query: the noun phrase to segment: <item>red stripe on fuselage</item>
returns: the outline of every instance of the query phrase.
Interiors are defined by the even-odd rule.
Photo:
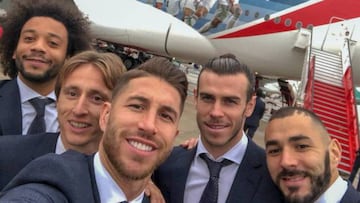
[[[302,22],[302,27],[306,27],[309,25],[317,26],[321,25],[328,24],[332,17],[336,17],[340,18],[347,19],[355,18],[360,16],[360,0],[325,0],[320,2],[319,2],[281,16],[281,22],[276,25],[273,19],[257,24],[253,26],[238,30],[231,33],[226,34],[216,37],[216,39],[227,38],[232,38],[252,36],[259,35],[275,33],[280,32],[290,31],[295,29],[296,22]],[[291,25],[286,27],[284,23],[286,19],[291,19]]]

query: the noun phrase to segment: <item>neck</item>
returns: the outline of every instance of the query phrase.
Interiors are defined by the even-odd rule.
[[[45,96],[49,94],[53,91],[54,91],[55,86],[56,78],[53,79],[46,82],[36,83],[37,82],[33,82],[26,80],[20,73],[19,77],[21,81],[33,90],[43,96]]]
[[[139,180],[132,179],[125,177],[119,173],[111,163],[108,158],[105,152],[104,152],[102,144],[100,144],[99,150],[99,154],[100,160],[103,165],[113,179],[121,189],[125,195],[127,200],[130,201],[134,200],[137,197],[144,191],[145,187],[148,183],[150,180],[150,176],[145,178],[146,179],[137,179]]]
[[[98,148],[98,143],[100,142],[94,142],[88,143],[85,145],[83,146],[82,144],[81,146],[77,145],[70,144],[66,139],[64,135],[63,137],[60,132],[60,137],[62,142],[65,149],[66,150],[74,150],[81,153],[88,155],[91,155],[97,152]]]

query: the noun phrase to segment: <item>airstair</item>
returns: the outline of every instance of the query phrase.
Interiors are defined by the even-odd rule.
[[[320,117],[332,138],[336,138],[340,143],[342,148],[342,155],[340,163],[338,167],[340,171],[350,175],[356,156],[356,152],[359,147],[358,135],[359,135],[356,107],[356,102],[354,94],[354,87],[352,77],[352,73],[350,55],[349,42],[349,38],[344,38],[344,46],[335,52],[322,49],[322,47],[318,48],[312,46],[311,43],[307,50],[308,54],[306,61],[306,74],[303,74],[302,80],[305,81],[303,103],[304,107],[310,109]]]

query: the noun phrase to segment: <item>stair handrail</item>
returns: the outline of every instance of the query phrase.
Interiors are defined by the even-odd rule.
[[[302,106],[304,106],[306,90],[307,83],[308,81],[309,70],[311,53],[312,43],[313,31],[312,29],[308,29],[310,30],[310,37],[308,45],[306,49],[304,62],[302,71],[301,82],[301,86],[298,91],[297,93],[297,97],[295,100],[295,105]],[[299,99],[300,101],[302,103],[299,103]]]
[[[349,149],[354,152],[358,150],[360,141],[359,134],[358,117],[356,108],[355,87],[352,76],[353,76],[353,72],[351,64],[350,50],[349,39],[345,39],[344,48],[343,46],[342,53],[342,57],[343,79],[343,83],[345,90],[347,104],[348,113],[347,111],[348,120],[353,122],[348,126],[349,131],[350,132],[348,133],[353,135],[349,135],[350,139],[355,137],[356,139],[352,140],[354,143],[354,145],[350,146],[353,149]],[[350,160],[355,160],[356,154],[354,153],[355,154],[350,154]],[[354,150],[353,148],[354,146],[355,148]]]

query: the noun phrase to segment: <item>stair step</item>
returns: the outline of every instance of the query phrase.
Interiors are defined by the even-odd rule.
[[[328,52],[313,48],[312,51],[311,49],[313,55],[320,55],[324,57],[331,58],[337,58],[341,57],[337,54],[332,53]]]
[[[314,112],[316,109],[316,112],[319,116],[326,117],[333,119],[335,119],[337,122],[338,123],[342,125],[346,125],[347,123],[347,117],[345,113],[337,114],[337,112],[331,111],[328,110],[330,109],[322,108],[317,107],[319,106],[314,106]],[[326,111],[327,110],[329,111]]]
[[[346,101],[345,98],[345,94],[342,93],[336,94],[332,92],[330,93],[323,91],[323,89],[319,89],[315,87],[314,88],[314,96],[317,96],[319,98],[324,98],[330,100],[334,100],[341,101],[345,102]]]
[[[325,68],[318,66],[315,69],[315,77],[318,76],[328,76],[332,78],[339,79],[337,80],[342,80],[343,75],[341,71],[341,73],[338,73],[334,72],[334,70],[325,69]]]
[[[333,111],[339,113],[343,112],[346,113],[347,111],[347,110],[343,103],[338,103],[328,102],[323,100],[315,99],[317,98],[313,99],[313,106],[318,108],[323,109],[327,111]]]
[[[345,108],[346,101],[343,99],[339,99],[341,98],[334,99],[326,97],[323,97],[315,92],[313,98],[313,102],[315,103],[319,102],[320,103],[328,105],[324,107],[333,108],[335,106],[337,107],[339,104],[341,109]],[[341,108],[342,107],[344,108]]]
[[[337,92],[341,92],[340,91],[344,92],[344,90],[343,85],[339,86],[330,84],[329,83],[325,83],[321,81],[319,81],[315,79],[314,82],[314,86],[319,86],[323,87],[327,89],[331,89]]]

